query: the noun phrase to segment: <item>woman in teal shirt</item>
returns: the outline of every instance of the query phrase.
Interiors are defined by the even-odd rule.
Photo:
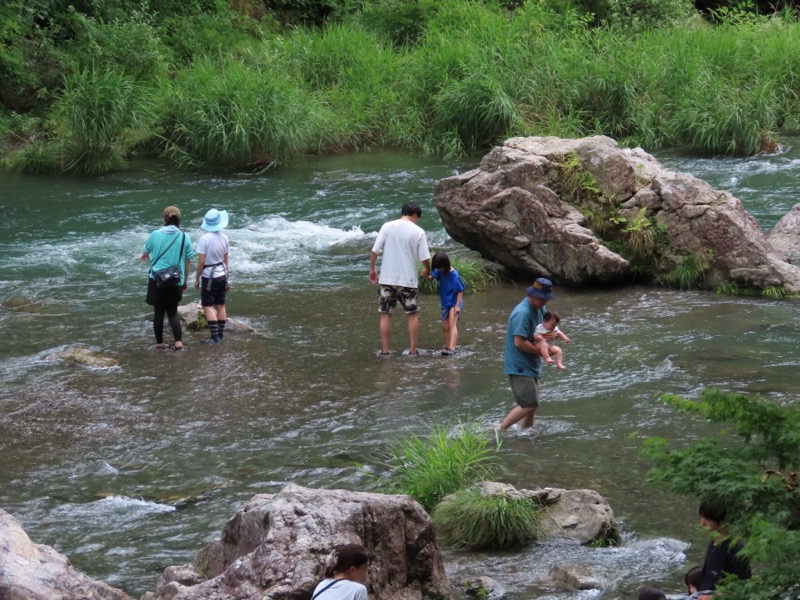
[[[168,319],[175,340],[174,349],[180,351],[185,350],[182,340],[182,328],[177,312],[178,305],[187,287],[187,275],[194,252],[190,238],[180,229],[181,213],[176,206],[167,206],[162,213],[164,226],[152,232],[145,243],[140,260],[152,260],[148,281],[146,302],[154,307],[153,327],[156,340],[156,349],[164,349],[168,347],[163,341],[164,316]],[[177,285],[159,287],[156,283],[153,273],[175,265],[179,266],[181,277]]]

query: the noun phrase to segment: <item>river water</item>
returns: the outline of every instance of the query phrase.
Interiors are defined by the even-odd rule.
[[[457,357],[402,357],[407,341],[404,319],[398,318],[391,344],[397,354],[380,360],[376,292],[367,280],[367,253],[382,222],[396,217],[404,200],[420,201],[431,247],[468,259],[474,255],[448,238],[433,208],[431,187],[437,179],[475,167],[477,160],[449,163],[389,152],[301,159],[281,170],[261,175],[176,174],[149,162],[123,173],[88,179],[27,177],[0,171],[0,204],[4,221],[0,241],[0,325],[5,344],[0,345],[0,506],[17,517],[35,542],[54,546],[80,569],[137,597],[153,587],[165,566],[188,562],[242,504],[256,493],[277,491],[286,483],[362,490],[370,484],[353,464],[372,464],[398,436],[426,433],[432,421],[476,420],[492,426],[513,406],[501,363],[506,319],[524,293],[525,282],[504,282],[491,292],[466,295]],[[646,483],[647,463],[638,455],[642,437],[660,435],[681,444],[710,433],[706,425],[669,409],[658,399],[664,393],[691,395],[710,385],[796,402],[800,381],[796,344],[800,330],[796,301],[722,297],[710,292],[681,292],[634,286],[600,290],[556,289],[553,303],[572,342],[565,349],[566,372],[547,370],[534,435],[512,435],[497,453],[507,481],[520,487],[590,487],[607,497],[625,529],[623,548],[594,549],[546,544],[511,553],[477,554],[445,550],[446,569],[453,585],[473,575],[490,575],[508,589],[510,598],[632,598],[641,583],[656,582],[678,592],[683,571],[703,558],[704,538],[698,529],[694,500],[668,494]],[[222,346],[199,345],[204,333],[185,333],[189,353],[155,351],[144,298],[146,267],[137,260],[142,244],[168,203],[183,210],[185,231],[196,241],[203,214],[210,207],[230,210],[231,280],[228,312],[262,334],[230,334]],[[692,159],[669,153],[658,157],[673,168],[695,174],[737,195],[768,230],[792,206],[800,183],[800,140],[794,140],[777,155],[747,159]],[[556,593],[538,582],[552,565],[576,563],[611,582],[606,592]],[[48,355],[71,346],[86,347],[120,360],[117,368],[93,370],[46,359]],[[441,348],[437,297],[423,297],[420,347]]]

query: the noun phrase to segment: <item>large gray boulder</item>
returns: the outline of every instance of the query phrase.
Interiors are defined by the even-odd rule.
[[[586,489],[571,490],[556,488],[518,489],[509,484],[497,482],[481,482],[478,486],[482,494],[489,496],[503,495],[511,497],[526,498],[533,500],[541,507],[540,534],[540,541],[566,540],[583,544],[589,544],[595,542],[607,542],[615,544],[619,542],[619,525],[615,519],[612,508],[602,496],[594,490]]]
[[[380,600],[437,600],[450,598],[450,593],[439,548],[436,543],[432,520],[419,504],[409,497],[337,490],[321,490],[288,485],[275,495],[256,495],[224,527],[220,538],[206,546],[192,565],[167,568],[154,591],[143,595],[143,600],[308,600],[332,557],[335,547],[347,543],[361,543],[374,555],[369,570],[369,598]]]
[[[785,256],[789,262],[796,265],[800,265],[800,204],[796,204],[772,229],[767,236],[768,240],[775,250]]]
[[[515,274],[529,278],[544,275],[563,285],[597,285],[647,279],[666,281],[679,265],[691,258],[700,274],[694,285],[709,290],[724,282],[761,290],[774,285],[793,293],[800,292],[800,269],[788,263],[786,255],[773,249],[756,219],[745,211],[740,200],[692,176],[670,171],[641,149],[620,149],[615,141],[603,135],[580,139],[548,137],[514,137],[488,153],[477,169],[436,182],[434,202],[449,234],[457,241],[504,265]]]
[[[100,581],[94,580],[73,568],[67,558],[50,547],[33,543],[24,530],[18,520],[0,508],[0,599],[5,600],[132,600],[127,594]]]

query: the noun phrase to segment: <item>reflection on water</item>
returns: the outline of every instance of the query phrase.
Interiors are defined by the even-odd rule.
[[[469,254],[446,237],[429,200],[433,181],[462,167],[385,154],[312,160],[266,178],[201,177],[146,171],[89,180],[43,180],[0,174],[0,192],[9,200],[10,225],[0,243],[0,264],[8,281],[0,295],[0,322],[7,343],[0,348],[0,506],[20,519],[35,542],[53,545],[81,569],[137,596],[153,587],[164,566],[187,562],[254,493],[276,491],[289,482],[310,486],[363,489],[371,484],[354,465],[372,464],[399,435],[427,432],[430,422],[473,418],[491,427],[513,404],[501,364],[507,315],[525,292],[509,282],[486,294],[466,296],[457,357],[402,357],[407,341],[402,315],[395,324],[392,342],[396,355],[378,360],[377,294],[367,281],[367,253],[381,222],[396,216],[405,198],[421,200],[432,244],[458,256]],[[701,559],[703,543],[691,501],[649,487],[638,446],[642,437],[661,434],[681,444],[712,432],[688,416],[674,413],[657,400],[663,392],[691,395],[710,384],[795,402],[798,388],[796,303],[630,287],[596,291],[558,289],[553,303],[572,342],[564,345],[566,371],[545,370],[542,404],[533,435],[511,435],[497,455],[507,470],[503,479],[519,487],[590,487],[607,497],[627,532],[625,548],[597,550],[556,545],[491,556],[446,551],[447,570],[454,583],[471,575],[490,575],[505,585],[511,598],[572,597],[543,588],[539,579],[554,563],[578,563],[619,582],[602,597],[628,597],[646,579],[679,589],[685,542],[690,563]],[[222,346],[201,346],[202,333],[187,333],[188,353],[155,352],[143,297],[145,268],[136,261],[141,243],[157,221],[166,199],[182,207],[187,231],[196,240],[202,216],[211,205],[231,211],[232,281],[229,310],[264,335],[232,334]],[[56,349],[80,343],[120,360],[120,369],[94,370],[44,359]],[[420,347],[437,349],[441,344],[436,297],[424,297]],[[766,191],[756,213],[773,213],[778,202]],[[702,170],[704,161],[682,163]]]

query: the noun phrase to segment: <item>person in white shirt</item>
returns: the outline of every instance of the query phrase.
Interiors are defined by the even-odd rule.
[[[386,223],[381,227],[370,254],[369,280],[371,284],[380,284],[379,295],[380,331],[382,345],[380,356],[390,355],[389,345],[392,325],[391,316],[398,303],[402,306],[407,316],[409,340],[409,355],[416,355],[419,326],[419,308],[418,297],[419,275],[417,269],[418,261],[423,263],[422,277],[428,277],[430,270],[430,255],[425,232],[417,224],[423,212],[417,203],[407,203],[402,206],[401,218]],[[381,272],[379,278],[376,268],[377,257],[382,254]]]
[[[317,585],[311,600],[363,600],[367,600],[368,596],[366,585],[370,556],[366,549],[360,544],[347,544],[338,549],[336,562],[325,570],[325,579]]]
[[[221,211],[211,208],[204,217],[201,228],[208,232],[203,235],[198,242],[196,250],[198,257],[195,281],[195,288],[201,290],[201,303],[208,325],[210,337],[202,342],[216,344],[222,342],[227,319],[226,302],[226,293],[231,288],[228,280],[229,266],[229,239],[220,231],[227,226],[229,218],[227,211]]]

